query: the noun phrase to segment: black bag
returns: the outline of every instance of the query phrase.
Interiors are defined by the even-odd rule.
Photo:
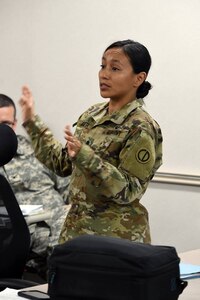
[[[67,242],[61,245],[56,246],[49,260],[49,285],[48,292],[52,300],[84,299],[119,300],[176,300],[187,284],[187,282],[181,281],[179,269],[179,258],[174,247],[164,246],[156,246],[134,242],[127,240],[118,238],[88,235],[84,235]]]

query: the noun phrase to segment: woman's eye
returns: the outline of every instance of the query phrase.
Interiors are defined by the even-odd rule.
[[[114,71],[118,71],[120,69],[116,67],[112,67],[113,72]]]
[[[102,64],[100,65],[101,69],[104,69],[105,67],[106,66]]]

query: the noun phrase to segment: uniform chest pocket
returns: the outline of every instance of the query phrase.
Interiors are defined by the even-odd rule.
[[[114,165],[118,165],[119,155],[120,152],[122,148],[122,143],[118,138],[114,139],[110,137],[106,137],[105,139],[101,141],[98,145],[93,145],[96,155],[97,153],[101,158],[105,159]]]
[[[111,163],[115,165],[116,165],[119,160],[119,154],[129,133],[129,129],[118,125],[110,128],[108,128],[104,126],[100,127],[100,126],[92,128],[89,133],[88,135],[85,139],[85,143],[89,145],[95,152],[98,155],[102,158],[107,160]]]

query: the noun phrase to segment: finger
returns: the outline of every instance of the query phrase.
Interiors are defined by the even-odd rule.
[[[26,97],[22,95],[19,101],[19,104],[22,106],[27,104],[28,102]]]
[[[26,85],[25,84],[22,88],[22,94],[25,96],[32,96],[32,94],[30,88]]]
[[[70,125],[67,124],[65,127],[66,129],[70,131]]]
[[[24,105],[26,102],[26,101],[23,96],[19,99],[19,103],[20,105]]]
[[[64,130],[65,134],[70,135],[68,136],[73,136],[73,133],[71,131],[71,127],[68,125],[67,125]]]
[[[65,135],[65,139],[69,142],[74,143],[75,141],[74,137],[69,135]]]
[[[66,125],[65,130],[67,132],[69,132],[67,133],[72,135],[71,129],[70,125]]]

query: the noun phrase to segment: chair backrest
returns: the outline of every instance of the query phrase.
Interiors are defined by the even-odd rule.
[[[0,175],[0,278],[22,278],[27,258],[29,253],[30,245],[30,235],[29,230],[23,215],[21,211],[16,198],[14,194],[10,185],[4,176]]]

